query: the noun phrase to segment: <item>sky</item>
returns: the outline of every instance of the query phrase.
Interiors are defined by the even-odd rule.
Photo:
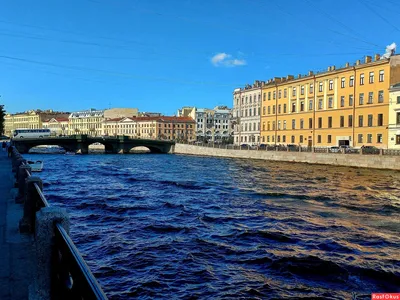
[[[220,105],[232,106],[232,93],[235,88],[242,87],[257,80],[267,80],[273,77],[302,74],[324,70],[333,65],[342,66],[347,62],[353,63],[366,55],[383,54],[386,46],[394,42],[400,45],[400,7],[396,0],[285,0],[278,1],[258,0],[91,0],[16,0],[10,1],[2,0],[0,19],[0,104],[4,104],[6,112],[13,113],[34,109],[50,109],[69,112],[93,108],[134,107],[143,112],[160,112],[166,115],[172,115],[183,106],[210,108]]]

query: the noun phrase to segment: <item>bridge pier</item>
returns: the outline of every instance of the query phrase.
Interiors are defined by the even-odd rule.
[[[77,151],[75,152],[82,154],[88,154],[89,147],[87,143],[78,143],[77,146]]]

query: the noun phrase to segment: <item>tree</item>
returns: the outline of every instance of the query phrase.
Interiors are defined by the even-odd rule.
[[[3,135],[4,133],[4,126],[5,118],[4,118],[5,116],[4,105],[0,105],[0,134]]]

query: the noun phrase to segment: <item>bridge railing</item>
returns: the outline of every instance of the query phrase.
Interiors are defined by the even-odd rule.
[[[18,194],[15,201],[24,205],[24,213],[19,225],[21,232],[30,233],[34,234],[36,246],[36,277],[33,287],[38,298],[53,299],[108,299],[71,239],[69,235],[69,219],[65,209],[51,207],[43,192],[43,185],[41,179],[32,175],[31,167],[29,165],[18,152],[15,148],[12,153],[12,164],[16,179],[18,188]]]

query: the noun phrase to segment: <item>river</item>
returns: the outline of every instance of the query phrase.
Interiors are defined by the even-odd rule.
[[[26,158],[44,160],[44,169],[40,176],[44,182],[44,192],[51,204],[67,208],[71,218],[71,236],[110,299],[269,299],[310,297],[316,299],[370,299],[372,292],[400,292],[400,172],[290,163],[173,155],[138,154],[134,155],[54,155],[28,154]]]

